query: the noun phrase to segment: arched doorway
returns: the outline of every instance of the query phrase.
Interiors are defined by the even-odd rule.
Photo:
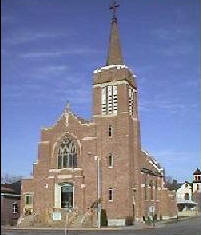
[[[61,185],[61,208],[73,208],[74,200],[74,190],[73,185],[69,183],[66,183]]]

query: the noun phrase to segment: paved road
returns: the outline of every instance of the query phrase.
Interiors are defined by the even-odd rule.
[[[172,224],[166,224],[165,226],[158,228],[152,228],[140,230],[135,230],[129,229],[123,230],[119,230],[95,231],[68,231],[67,235],[201,235],[201,217],[196,217],[198,218],[194,218],[176,223]],[[9,231],[2,231],[1,235],[20,235],[18,234],[27,235],[55,235],[53,234],[60,235],[65,235],[64,231],[56,231],[51,230],[47,231],[43,230],[38,231],[34,230],[11,230]]]

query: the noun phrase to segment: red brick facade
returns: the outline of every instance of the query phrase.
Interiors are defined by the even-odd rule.
[[[164,188],[163,172],[161,167],[146,153],[141,150],[140,137],[140,123],[138,115],[137,88],[135,81],[135,76],[130,69],[117,62],[124,61],[120,58],[115,61],[115,55],[121,56],[121,53],[116,53],[111,56],[111,52],[106,66],[94,71],[93,94],[93,120],[89,122],[82,119],[73,114],[67,107],[56,124],[49,128],[43,128],[41,132],[41,138],[38,149],[38,159],[33,168],[33,179],[22,180],[22,196],[21,209],[22,217],[26,220],[25,214],[32,214],[32,223],[59,226],[65,222],[66,211],[61,205],[61,188],[64,183],[73,185],[73,200],[71,197],[72,211],[69,215],[68,224],[72,226],[96,226],[96,209],[94,206],[97,200],[97,162],[93,157],[98,156],[101,160],[101,204],[106,213],[109,225],[116,224],[124,224],[129,220],[142,220],[144,215],[146,219],[149,214],[149,207],[154,206],[155,210],[154,212],[158,218],[164,217],[165,218],[176,216],[176,206],[175,195]],[[64,140],[73,141],[76,149],[77,159],[76,167],[59,167],[59,149]],[[119,43],[117,27],[117,20],[113,18],[110,42],[110,47],[119,49],[121,45],[115,46],[115,43]],[[26,195],[32,195],[31,203],[25,203]],[[103,94],[105,88],[106,95]],[[55,219],[54,216],[61,217]]]

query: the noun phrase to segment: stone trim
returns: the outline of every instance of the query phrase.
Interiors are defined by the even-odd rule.
[[[28,194],[34,195],[34,192],[24,192],[23,195]]]
[[[58,175],[57,178],[60,179],[68,179],[72,178],[72,175]]]
[[[98,73],[103,71],[101,70],[107,70],[113,68],[122,69],[126,69],[124,68],[128,69],[129,68],[125,65],[109,65],[107,66],[102,67],[99,69],[97,69],[92,72],[94,73]]]
[[[102,87],[101,88],[106,86],[109,85],[116,85],[129,84],[129,82],[122,80],[124,81],[115,81],[103,83],[95,84],[93,86],[94,88],[98,87]]]
[[[83,169],[81,168],[65,168],[57,169],[53,168],[55,169],[49,169],[49,172],[56,172],[57,173],[62,171],[63,170],[68,170],[73,172],[76,171],[80,171]]]
[[[107,117],[105,118],[112,117],[116,117],[118,115],[116,114],[110,114],[106,115],[100,114],[98,115],[93,115],[93,117],[105,117],[103,118]]]
[[[38,144],[49,144],[51,142],[49,141],[39,141]]]
[[[87,141],[88,140],[93,140],[98,138],[96,137],[85,137],[80,140],[82,140],[86,141],[85,140]]]

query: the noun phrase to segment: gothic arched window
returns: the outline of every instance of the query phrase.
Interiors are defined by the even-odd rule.
[[[77,149],[75,144],[74,141],[68,138],[65,138],[60,145],[58,152],[58,167],[59,169],[64,168],[76,168],[77,166]]]

